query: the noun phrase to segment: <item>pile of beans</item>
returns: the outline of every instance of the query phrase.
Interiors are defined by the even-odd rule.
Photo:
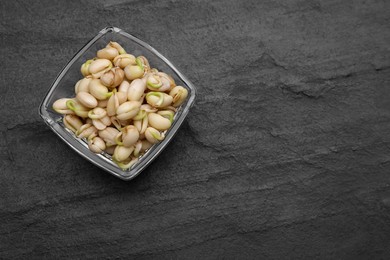
[[[186,99],[188,95],[187,89],[181,86],[177,86],[171,76],[152,67],[144,56],[135,56],[127,53],[118,42],[109,42],[106,47],[98,51],[95,58],[86,61],[81,67],[81,72],[84,77],[75,84],[75,97],[58,99],[53,104],[53,110],[63,115],[63,124],[78,137],[86,140],[91,151],[95,153],[106,153],[112,155],[112,159],[121,169],[128,169],[154,144],[163,140],[165,131],[171,127],[176,110]]]

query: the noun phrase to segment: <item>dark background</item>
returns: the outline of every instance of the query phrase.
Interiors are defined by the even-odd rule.
[[[1,33],[0,168],[0,258],[253,258],[328,258],[333,259],[388,258],[390,249],[390,1],[205,1],[129,1],[123,0],[77,1],[1,1]],[[38,106],[56,76],[67,62],[89,39],[106,26],[117,26],[149,43],[174,63],[199,89],[196,103],[179,132],[160,156],[138,177],[130,182],[124,182],[99,169],[79,156],[63,143],[43,122],[38,114]]]

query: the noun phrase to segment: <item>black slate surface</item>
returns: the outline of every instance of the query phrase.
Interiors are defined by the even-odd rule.
[[[390,1],[174,1],[150,1],[102,0],[92,1],[1,1],[1,34],[0,161],[0,259],[165,258],[222,258],[279,259],[283,258],[370,259],[389,258],[390,233]],[[145,40],[171,60],[199,88],[196,103],[182,128],[168,147],[141,175],[131,182],[124,182],[99,169],[80,157],[63,143],[43,122],[38,115],[38,106],[53,80],[74,53],[101,29],[109,25],[117,26]]]

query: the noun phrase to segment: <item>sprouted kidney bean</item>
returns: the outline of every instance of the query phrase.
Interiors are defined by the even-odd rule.
[[[111,155],[111,159],[123,170],[127,169],[134,165],[143,154],[151,147],[165,138],[165,132],[171,127],[176,110],[186,99],[188,95],[187,89],[181,86],[177,86],[171,76],[152,67],[146,57],[128,54],[118,42],[109,42],[106,47],[98,51],[95,57],[86,61],[81,67],[80,71],[83,77],[75,85],[75,97],[66,97],[56,100],[53,104],[53,109],[58,113],[62,114],[65,127],[74,133],[77,138],[85,139],[91,151],[98,154],[103,153]]]

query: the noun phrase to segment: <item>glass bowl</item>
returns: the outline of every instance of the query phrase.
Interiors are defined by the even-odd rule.
[[[196,90],[192,83],[181,73],[177,70],[173,64],[151,46],[132,35],[116,27],[107,27],[101,31],[93,38],[78,52],[74,56],[63,69],[52,84],[49,90],[43,100],[39,108],[40,115],[48,126],[68,145],[80,155],[99,167],[119,178],[123,180],[131,180],[139,174],[158,156],[171,140],[180,127],[194,102]],[[89,150],[86,141],[78,138],[70,131],[66,128],[62,122],[63,116],[55,112],[52,108],[53,102],[60,98],[75,96],[74,87],[75,83],[83,77],[80,72],[81,65],[87,60],[95,57],[98,50],[103,48],[111,41],[115,41],[121,44],[124,49],[135,56],[144,55],[153,67],[170,75],[175,79],[177,85],[185,87],[188,91],[188,96],[186,100],[178,109],[175,115],[171,128],[166,131],[164,140],[154,145],[130,168],[126,170],[121,169],[111,160],[111,156],[105,153],[99,154],[95,154]]]

